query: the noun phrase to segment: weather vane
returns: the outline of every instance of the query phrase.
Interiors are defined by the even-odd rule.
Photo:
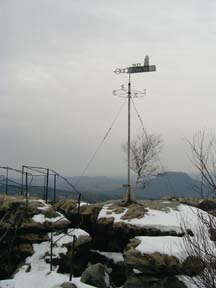
[[[128,188],[127,192],[126,199],[125,198],[126,203],[133,201],[135,201],[134,196],[135,195],[131,195],[131,190],[130,169],[130,133],[131,119],[130,115],[131,97],[135,98],[144,96],[146,94],[146,90],[142,91],[132,90],[131,89],[130,75],[136,73],[151,72],[157,71],[156,70],[156,65],[149,65],[149,56],[145,56],[143,67],[140,63],[134,64],[130,67],[126,68],[118,68],[113,72],[116,74],[126,73],[129,74],[129,76],[128,89],[126,89],[124,85],[121,85],[121,89],[113,90],[113,95],[121,97],[127,97],[128,99],[128,184],[122,186]]]
[[[144,64],[142,67],[141,63],[138,63],[134,64],[130,67],[121,69],[122,68],[118,68],[113,72],[117,74],[123,73],[126,73],[131,74],[135,73],[152,72],[156,71],[156,65],[149,65],[149,56],[146,56],[144,60]]]

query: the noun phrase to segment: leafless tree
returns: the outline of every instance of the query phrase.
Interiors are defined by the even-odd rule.
[[[160,135],[149,134],[145,133],[146,134],[139,134],[135,139],[131,141],[130,148],[130,168],[136,175],[135,191],[140,183],[145,187],[146,184],[151,177],[156,176],[160,172],[160,168],[158,164],[158,157],[162,147],[162,140]],[[125,153],[127,154],[128,145],[126,143],[122,148]]]
[[[197,214],[193,216],[197,218],[197,224],[193,226],[193,230],[188,233],[187,229],[190,219],[188,220],[186,214],[184,218],[185,219],[181,219],[182,229],[185,233],[183,244],[183,248],[186,255],[190,261],[190,272],[187,276],[190,282],[194,284],[195,287],[200,288],[216,288],[216,224],[216,217],[201,210],[197,209]],[[185,273],[187,274],[187,269],[185,269]]]
[[[201,187],[200,191],[202,197],[207,196],[203,194],[204,189],[202,188],[206,188],[213,193],[215,197],[216,195],[216,140],[215,135],[207,135],[205,130],[204,130],[200,132],[196,134],[195,134],[192,141],[188,141],[189,144],[192,152],[192,162],[197,170],[199,171],[201,178]]]
[[[189,275],[192,283],[199,288],[216,288],[216,216],[198,209],[196,216],[198,220],[192,232],[193,236],[189,233],[186,233],[184,239],[184,249],[188,256],[200,260],[196,262],[202,263],[203,266],[200,272],[196,277],[191,277],[194,275]],[[210,191],[212,195],[216,196],[216,139],[214,135],[207,134],[205,130],[204,130],[194,135],[193,140],[189,143],[192,153],[192,162],[200,174],[201,183],[200,192],[202,197],[207,196],[203,192],[206,188]],[[182,227],[185,232],[188,223],[187,216],[185,216],[185,219],[182,219]]]

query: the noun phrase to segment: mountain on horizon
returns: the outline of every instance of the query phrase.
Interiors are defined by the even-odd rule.
[[[146,185],[145,189],[140,185],[137,190],[136,195],[137,199],[159,199],[166,196],[183,197],[201,197],[201,182],[194,178],[183,172],[178,172],[170,171],[164,173],[160,176],[155,177]],[[127,183],[126,177],[117,177],[99,176],[91,177],[85,176],[83,177],[70,177],[66,178],[76,187],[76,189],[82,193],[82,200],[93,203],[101,201],[116,199],[122,199],[127,189],[123,188],[123,184]],[[76,198],[77,196],[76,192],[72,191],[71,187],[67,187],[64,182],[58,181],[57,184],[57,195],[58,199],[67,198]],[[36,178],[36,182],[33,182],[29,188],[30,195],[34,195],[43,198],[44,192],[43,182]],[[15,189],[12,184],[8,189],[8,194],[19,194],[21,189]],[[53,199],[53,184],[52,179],[50,179],[49,188],[49,199]],[[0,185],[0,193],[5,193],[5,185]],[[208,195],[208,191],[206,187],[204,187],[203,192],[204,195]],[[132,178],[132,183],[135,182],[135,178]]]

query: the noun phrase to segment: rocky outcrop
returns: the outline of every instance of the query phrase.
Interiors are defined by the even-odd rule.
[[[97,222],[97,218],[100,211],[103,205],[102,203],[81,205],[80,209],[80,213],[78,216],[78,206],[77,201],[70,199],[64,199],[66,200],[61,200],[54,204],[54,209],[55,209],[60,212],[64,215],[71,221],[71,226],[76,228],[79,222],[80,227],[84,229],[88,232],[90,233],[93,228],[94,224]]]
[[[19,244],[9,245],[1,244],[0,255],[0,280],[3,279],[9,278],[15,270],[16,270],[20,263],[24,262],[25,259],[30,256],[34,253],[33,248],[31,244]],[[9,244],[11,244],[10,241]]]
[[[134,274],[129,277],[129,278],[125,283],[123,286],[123,288],[144,288],[142,287],[149,288],[187,288],[187,287],[183,282],[179,280],[175,277],[156,277],[143,274]]]
[[[88,264],[89,260],[89,252],[91,248],[91,244],[92,240],[90,236],[86,236],[82,235],[83,236],[79,236],[74,246],[72,242],[65,245],[64,246],[68,248],[68,252],[64,255],[60,255],[62,256],[56,260],[55,265],[59,265],[58,272],[61,273],[69,273],[72,271],[74,276],[76,277],[80,277],[83,271],[84,271]]]
[[[99,251],[91,250],[88,255],[89,255],[89,262],[92,265],[99,263],[101,263],[107,267],[111,272],[110,271],[110,276],[116,286],[119,287],[123,285],[127,279],[128,269],[122,257],[122,259],[115,259],[105,256],[102,251],[102,253]]]
[[[204,199],[201,201],[199,203],[197,207],[200,209],[201,209],[215,216],[216,216],[216,199],[214,198],[210,198],[212,199]]]
[[[163,275],[167,276],[182,275],[195,276],[201,273],[205,267],[204,263],[199,257],[193,256],[189,256],[184,259],[184,261],[180,261],[177,257],[159,253],[160,252],[156,252],[148,254],[142,253],[135,248],[140,244],[140,240],[136,239],[131,239],[130,243],[124,252],[124,258],[126,265],[132,269],[134,268],[142,272],[146,275]]]
[[[174,221],[166,228],[166,223],[160,227],[161,218],[154,226],[144,218],[161,215],[164,211],[166,221],[170,210],[179,212],[178,208],[179,202],[175,199],[172,204],[168,201],[151,201],[147,202],[152,211],[148,211],[146,202],[125,206],[120,202],[106,204],[102,203],[90,205],[81,205],[80,210],[80,215],[77,214],[77,201],[71,200],[62,200],[54,204],[55,209],[39,201],[30,201],[27,207],[23,201],[13,201],[4,204],[0,209],[0,214],[3,220],[0,224],[0,236],[6,233],[1,242],[0,253],[0,277],[8,278],[25,259],[33,254],[33,244],[50,241],[48,232],[53,231],[52,235],[56,239],[71,226],[72,233],[79,222],[81,228],[90,233],[91,237],[86,233],[80,234],[74,243],[73,233],[67,234],[67,241],[60,240],[59,245],[55,243],[53,247],[53,258],[50,257],[50,243],[42,243],[46,249],[44,260],[48,265],[52,258],[52,265],[56,267],[57,273],[72,273],[74,277],[81,277],[82,282],[97,287],[110,288],[114,287],[135,288],[143,287],[148,288],[183,288],[187,287],[176,276],[181,275],[195,276],[204,270],[204,263],[195,257],[189,257],[182,261],[176,257],[164,253],[162,249],[157,252],[158,246],[154,246],[150,253],[148,249],[144,249],[144,238],[151,238],[138,236],[151,236],[154,240],[159,236],[177,236],[178,241],[184,235]],[[76,287],[72,283],[66,282],[59,287],[68,288]],[[63,214],[71,220],[61,219],[59,212]],[[212,232],[212,238],[216,239]],[[120,256],[116,258],[112,254]],[[140,248],[136,247],[141,243]],[[52,219],[60,219],[55,221]]]
[[[94,231],[92,231],[95,236],[93,239],[95,242],[95,247],[99,247],[99,249],[103,250],[121,252],[123,251],[131,239],[137,236],[177,236],[181,237],[184,233],[178,233],[174,230],[162,231],[160,229],[152,227],[141,227],[121,222],[114,223],[114,219],[112,217],[108,218],[100,218],[94,226]],[[111,241],[106,241],[108,239]]]
[[[75,284],[67,282],[65,282],[59,287],[62,288],[77,288],[77,286]]]
[[[45,241],[49,241],[49,237],[48,237],[47,233],[35,234],[37,233],[24,233],[22,234],[17,236],[17,241],[23,243],[28,243],[32,244],[35,243],[40,243]]]
[[[146,274],[158,275],[162,274],[165,275],[175,275],[180,273],[181,269],[181,265],[179,261],[179,259],[174,256],[171,256],[159,253],[160,252],[155,252],[151,254],[142,254],[138,251],[135,249],[128,249],[130,250],[124,252],[125,262],[128,266],[136,269]]]
[[[189,256],[183,261],[181,270],[183,275],[193,276],[191,277],[198,275],[203,271],[205,267],[205,263],[199,257],[193,256]]]
[[[13,199],[7,198],[6,202],[0,208],[0,215],[1,219],[0,226],[0,232],[5,232],[8,228],[10,231],[15,230],[18,234],[33,233],[38,233],[36,234],[46,233],[58,229],[67,229],[70,223],[67,219],[62,217],[62,215],[55,211],[52,207],[47,205],[47,207],[41,202],[36,200],[30,202],[27,206],[24,201],[18,198]],[[41,219],[45,221],[37,221],[37,216]],[[56,221],[62,218],[61,221]]]
[[[63,216],[54,210],[51,206],[46,204],[41,201],[36,199],[29,201],[28,206],[22,197],[5,197],[3,202],[0,207],[0,233],[1,237],[0,254],[0,279],[4,279],[10,277],[20,264],[24,262],[25,258],[32,255],[34,253],[32,244],[50,240],[47,233],[53,230],[66,230],[70,222],[65,218],[55,223],[55,219],[59,219]],[[35,221],[34,219],[45,220],[43,221]]]
[[[99,288],[114,288],[115,286],[112,281],[109,275],[108,271],[105,266],[100,263],[94,265],[92,265],[85,270],[82,274],[81,279],[82,282]]]

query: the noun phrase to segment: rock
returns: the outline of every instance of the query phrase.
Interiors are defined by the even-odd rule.
[[[135,238],[131,239],[126,248],[126,251],[135,249],[141,242],[139,239]]]
[[[49,238],[47,234],[42,234],[44,233],[39,234],[28,233],[20,235],[17,238],[19,242],[24,243],[32,243],[30,244],[36,243],[40,243],[45,241],[49,241]]]
[[[119,287],[123,285],[127,278],[127,268],[124,262],[123,261],[117,262],[112,259],[100,254],[100,252],[98,251],[91,250],[89,253],[89,261],[92,265],[95,264],[99,263],[99,262],[103,264],[111,270],[110,276],[116,286]]]
[[[75,284],[67,282],[65,282],[59,287],[64,288],[77,288],[77,286]]]
[[[184,274],[190,276],[195,276],[199,274],[203,271],[205,267],[205,263],[199,257],[195,256],[189,256],[183,261],[182,266],[182,274]]]
[[[121,217],[121,219],[126,220],[128,220],[136,218],[143,218],[144,216],[144,215],[148,210],[143,207],[145,206],[135,204],[131,204],[128,208],[127,212]]]
[[[30,244],[21,244],[19,245],[14,247],[14,252],[13,250],[14,254],[15,252],[16,258],[20,258],[22,260],[32,255],[33,255],[34,251],[32,245]]]
[[[91,234],[93,235],[93,246],[96,251],[98,249],[102,251],[119,252],[123,252],[123,251],[131,239],[137,236],[181,236],[185,233],[178,233],[172,230],[168,231],[162,231],[159,229],[151,227],[141,227],[129,224],[123,222],[119,222],[113,223],[113,217],[107,218],[101,218],[93,225],[94,229]]]
[[[58,201],[53,205],[54,209],[58,210],[58,211],[67,216],[69,216],[71,213],[72,212],[76,209],[77,209],[77,200],[69,199],[65,199]]]
[[[19,244],[17,245],[11,247],[13,248],[8,247],[8,245],[7,245],[3,247],[1,245],[0,254],[0,280],[9,278],[21,263],[26,259],[24,258],[31,256],[34,252],[31,244]]]
[[[80,276],[84,270],[86,268],[89,261],[90,254],[89,251],[91,247],[92,241],[91,237],[86,235],[83,235],[79,236],[75,244],[74,252],[73,249],[73,245],[74,244],[70,243],[63,245],[67,247],[68,251],[66,255],[62,255],[60,261],[57,261],[59,266],[58,271],[60,273],[69,273],[71,269],[71,262],[73,265],[72,264],[73,275],[76,277],[80,277]]]
[[[115,287],[113,283],[105,266],[100,263],[96,263],[98,264],[92,265],[85,270],[82,274],[81,279],[82,282],[99,288],[108,288]]]
[[[199,208],[214,215],[215,217],[216,215],[216,199],[214,198],[210,199],[204,199],[199,203],[198,208]]]
[[[80,235],[75,243],[75,248],[77,248],[77,249],[82,247],[82,249],[86,249],[86,247],[89,251],[92,240],[92,238],[90,236],[86,235],[81,235],[81,237]]]
[[[114,218],[112,217],[108,217],[110,218],[100,218],[97,222],[98,225],[103,225],[109,227],[109,228],[112,227],[114,222]]]
[[[117,287],[121,287],[125,282],[127,278],[127,275],[128,271],[126,266],[124,262],[119,262],[117,263],[111,263],[109,267],[112,269],[110,276],[113,281],[113,282]]]
[[[154,277],[143,274],[138,274],[134,275],[134,273],[125,283],[123,286],[123,288],[169,288],[187,288],[184,283],[179,280],[175,277],[165,277],[167,278]]]
[[[78,208],[77,204],[78,204],[76,200],[69,199],[65,199],[65,200],[58,201],[54,206],[55,209],[60,212],[68,218],[71,222],[73,227],[76,227],[79,222],[81,221],[81,228],[82,228],[91,234],[92,224],[96,223],[98,215],[103,205],[103,204],[100,203],[88,205],[82,205],[80,208],[80,215],[76,214],[78,213]]]
[[[124,252],[125,263],[130,267],[132,267],[147,274],[153,274],[160,275],[158,274],[169,275],[175,275],[180,273],[181,265],[179,260],[175,256],[171,256],[157,252],[155,252],[151,254],[142,254],[137,250],[134,248],[140,243],[135,240],[132,240],[130,244]]]

